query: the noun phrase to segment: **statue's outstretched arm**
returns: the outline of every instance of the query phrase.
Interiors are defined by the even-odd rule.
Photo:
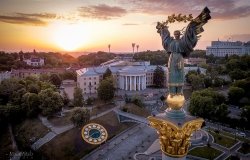
[[[184,51],[185,51],[183,56],[185,57],[189,55],[193,50],[193,48],[196,46],[199,36],[197,35],[204,31],[203,27],[202,26],[207,23],[210,18],[211,20],[210,11],[206,6],[201,13],[201,14],[191,21],[187,27],[185,32],[182,38],[182,43]]]
[[[167,27],[163,27],[165,28],[161,29],[160,33],[162,40],[162,44],[165,50],[168,51],[168,47],[173,39],[170,35],[170,33]]]

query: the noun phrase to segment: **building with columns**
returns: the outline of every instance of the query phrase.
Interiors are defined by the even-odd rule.
[[[111,70],[113,78],[114,78],[115,82],[115,88],[123,90],[132,91],[138,91],[146,89],[148,86],[152,86],[153,84],[153,78],[154,70],[155,70],[157,66],[155,65],[150,65],[150,62],[144,61],[146,62],[136,62],[120,60],[119,60],[109,63],[105,63],[100,66],[96,67],[92,67],[80,69],[76,71],[77,73],[77,84],[83,91],[83,93],[97,93],[97,89],[101,80],[103,79],[103,75],[108,68]],[[167,75],[167,67],[162,66],[165,72],[165,78]],[[165,81],[164,83],[166,87],[167,82]]]

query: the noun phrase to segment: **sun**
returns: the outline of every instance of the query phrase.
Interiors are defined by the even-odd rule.
[[[57,25],[54,31],[54,42],[55,42],[57,46],[66,51],[74,51],[85,45],[88,38],[87,32],[85,26],[81,24],[69,24],[67,25]]]

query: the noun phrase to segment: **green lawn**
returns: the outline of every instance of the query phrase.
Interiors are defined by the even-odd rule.
[[[150,116],[150,113],[146,108],[140,107],[132,103],[130,103],[126,104],[123,108],[123,111],[125,108],[126,112],[134,114],[139,116],[146,117]]]
[[[237,139],[236,141],[232,138],[226,137],[222,135],[224,134],[219,133],[221,134],[218,134],[214,132],[210,131],[209,133],[214,137],[214,143],[216,143],[227,148],[231,148],[233,145],[237,143]]]
[[[43,146],[38,151],[48,159],[68,159],[72,160],[79,159],[86,155],[96,148],[97,147],[99,147],[99,145],[92,145],[87,143],[82,139],[81,132],[82,127],[76,127],[66,132],[59,135]],[[98,118],[92,120],[88,123],[94,122],[92,123],[97,123],[103,125],[106,129],[108,133],[108,139],[112,138],[123,131],[134,125],[134,123],[119,123],[119,122],[115,113],[111,112],[107,114]]]
[[[235,139],[235,134],[224,131],[221,131],[220,129],[220,134],[223,134],[224,135],[232,138]],[[243,137],[239,136],[236,135],[236,139],[237,139],[244,142],[250,143],[250,140]],[[216,131],[214,129],[210,129],[212,131]]]
[[[15,126],[13,126],[13,133],[15,136],[15,138],[20,150],[28,147],[34,143],[35,141],[44,136],[49,132],[50,132],[50,128],[49,130],[46,126],[45,127],[42,123],[38,118],[34,119],[27,119],[19,124]]]
[[[190,153],[187,154],[191,155],[204,158],[209,159],[214,159],[219,156],[222,152],[211,147],[204,146],[206,147],[198,147],[188,152]]]

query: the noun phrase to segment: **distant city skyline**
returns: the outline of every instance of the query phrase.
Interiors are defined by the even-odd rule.
[[[211,11],[212,19],[204,26],[205,32],[203,32],[199,41],[195,49],[204,49],[214,41],[218,39],[222,40],[237,41],[237,40],[245,42],[250,40],[250,33],[249,29],[250,23],[250,5],[249,0],[175,0],[149,0],[139,1],[129,0],[125,1],[121,0],[106,0],[104,1],[92,0],[24,0],[0,0],[0,50],[7,51],[33,51],[33,49],[40,51],[65,52],[69,51],[78,52],[84,52],[109,51],[108,45],[110,44],[110,52],[133,52],[132,43],[140,46],[138,51],[153,50],[163,50],[161,43],[161,39],[155,28],[157,21],[165,21],[168,15],[174,14],[192,14],[195,18],[200,12],[206,5]],[[168,25],[172,35],[174,30],[181,29],[188,25],[183,23],[176,23]]]

